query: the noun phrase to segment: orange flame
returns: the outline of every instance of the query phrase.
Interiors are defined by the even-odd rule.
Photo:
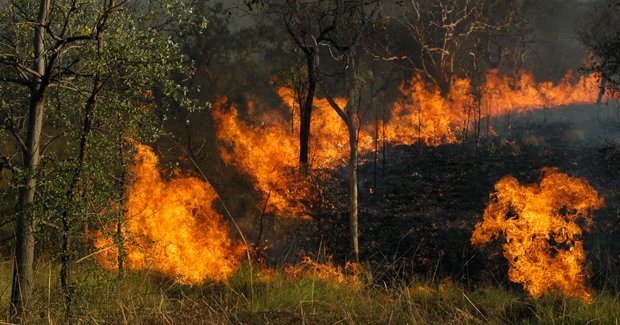
[[[421,142],[430,145],[437,145],[457,142],[459,133],[471,128],[473,119],[485,118],[546,108],[578,104],[589,104],[597,102],[598,82],[595,75],[581,76],[576,79],[570,71],[557,85],[550,82],[537,82],[531,73],[523,72],[515,79],[505,76],[500,76],[497,70],[491,70],[487,73],[485,81],[479,88],[480,98],[476,99],[471,88],[471,79],[458,79],[454,82],[446,95],[442,95],[438,87],[433,84],[425,82],[418,76],[401,86],[402,99],[397,101],[392,108],[392,117],[384,126],[387,139],[389,143],[410,144]]]
[[[521,112],[552,107],[580,104],[590,104],[596,102],[599,85],[595,75],[581,76],[576,79],[571,71],[567,72],[562,80],[555,85],[551,82],[537,82],[531,73],[522,72],[516,80],[498,74],[497,70],[491,70],[487,75],[485,84],[483,88],[483,102],[488,106],[495,106],[495,113],[491,110],[489,114],[495,114],[499,115],[514,112]]]
[[[227,164],[236,166],[255,179],[255,188],[262,193],[269,206],[283,215],[291,215],[307,217],[304,207],[298,202],[300,197],[306,199],[313,197],[311,180],[297,175],[299,152],[298,123],[294,120],[292,126],[283,116],[276,112],[255,115],[249,111],[251,123],[239,117],[237,105],[227,103],[227,98],[223,97],[215,102],[213,112],[221,157]],[[311,165],[319,169],[331,169],[345,164],[348,153],[348,134],[346,126],[325,99],[316,99],[312,119]],[[292,89],[282,88],[278,92],[284,103],[297,110]],[[373,138],[365,134],[360,141],[360,147],[370,147]],[[337,97],[336,101],[344,107],[346,101]]]
[[[299,186],[288,186],[295,183],[295,168],[298,155],[297,143],[293,135],[284,127],[285,121],[277,115],[273,115],[270,119],[264,119],[262,125],[253,125],[239,119],[237,107],[233,105],[226,109],[227,98],[221,98],[215,103],[213,112],[218,137],[220,154],[225,163],[236,166],[254,178],[256,189],[264,194],[264,200],[268,199],[269,206],[284,213],[303,214],[303,208],[295,204],[291,197],[301,191]]]
[[[400,90],[404,97],[392,106],[392,119],[385,124],[385,134],[388,142],[392,143],[409,144],[420,142],[434,146],[446,143],[452,143],[457,141],[457,132],[465,112],[473,103],[473,96],[470,90],[470,81],[465,79],[457,80],[453,85],[447,97],[443,97],[438,87],[423,81],[420,77],[416,77],[408,84],[402,84]]]
[[[355,263],[347,262],[344,267],[334,265],[331,256],[326,263],[320,263],[313,260],[309,257],[305,256],[302,261],[294,265],[285,266],[284,270],[286,275],[292,278],[300,278],[310,276],[327,281],[332,281],[338,283],[345,283],[356,286],[361,284],[360,273],[361,273],[360,266]]]
[[[476,225],[471,240],[472,244],[479,245],[487,243],[501,235],[505,235],[504,254],[510,265],[508,276],[511,281],[522,284],[531,296],[538,297],[549,291],[556,292],[590,301],[592,300],[592,292],[586,284],[589,273],[586,263],[586,256],[581,238],[583,230],[580,224],[587,230],[592,223],[591,211],[603,206],[604,201],[585,179],[571,177],[553,168],[544,168],[540,184],[522,185],[514,178],[510,176],[502,178],[495,186],[496,191],[484,213],[484,221]]]
[[[555,106],[592,103],[596,101],[598,85],[595,76],[574,78],[570,72],[559,83],[537,82],[530,73],[523,72],[515,79],[505,76],[500,76],[496,69],[487,73],[486,80],[478,89],[479,96],[474,95],[470,79],[457,79],[445,95],[434,85],[415,77],[409,82],[401,85],[403,97],[391,106],[391,119],[377,123],[381,131],[376,133],[367,125],[362,125],[359,130],[359,149],[362,153],[372,151],[375,141],[373,135],[382,134],[388,144],[411,144],[420,142],[433,146],[461,141],[463,132],[472,128],[476,119]],[[282,215],[308,216],[306,210],[298,200],[316,195],[307,180],[296,174],[299,150],[299,125],[297,117],[290,121],[276,111],[255,114],[255,104],[249,103],[247,117],[240,118],[238,108],[233,104],[227,104],[227,98],[221,98],[216,101],[213,111],[221,156],[227,164],[236,166],[254,179],[256,188],[268,202],[268,207]],[[311,126],[310,163],[316,169],[332,169],[346,164],[349,151],[346,125],[334,111],[325,99],[315,98]],[[276,91],[284,104],[294,113],[299,114],[299,105],[293,89],[281,88]],[[346,99],[335,99],[343,108],[346,104]]]
[[[233,242],[229,235],[229,228],[212,206],[217,196],[209,184],[194,177],[176,176],[170,179],[164,179],[158,167],[159,160],[150,147],[136,143],[137,152],[134,158],[135,164],[129,168],[133,178],[127,188],[126,209],[123,224],[123,233],[126,265],[132,270],[153,269],[175,278],[181,283],[198,284],[207,280],[225,280],[237,269],[244,247]],[[118,249],[105,249],[113,246],[114,239],[99,232],[96,237],[95,247],[104,250],[98,257],[98,261],[106,268],[113,269],[117,267]]]

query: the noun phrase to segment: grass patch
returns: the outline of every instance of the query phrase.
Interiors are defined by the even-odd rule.
[[[617,295],[609,292],[598,293],[592,304],[552,294],[534,300],[521,292],[491,284],[483,285],[469,290],[459,283],[418,280],[409,282],[401,281],[380,284],[372,282],[369,277],[341,280],[320,277],[310,271],[293,276],[284,270],[266,271],[244,266],[225,283],[208,283],[198,286],[181,285],[161,275],[147,271],[125,273],[123,277],[99,269],[94,265],[85,265],[73,275],[74,288],[71,322],[78,324],[334,324],[575,324],[615,324],[620,322],[620,303]],[[67,321],[64,317],[64,297],[58,285],[58,266],[47,263],[38,263],[35,288],[29,324],[62,324]],[[8,320],[9,281],[10,263],[1,263],[0,268],[0,285],[2,289],[3,319]]]

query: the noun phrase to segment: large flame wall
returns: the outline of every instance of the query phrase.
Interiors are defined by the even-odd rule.
[[[126,265],[132,269],[154,269],[186,283],[200,283],[207,279],[226,280],[238,266],[243,246],[234,243],[229,236],[229,228],[212,206],[217,194],[208,184],[196,178],[177,175],[165,180],[158,168],[158,158],[148,146],[137,144],[134,164],[130,168],[132,177],[127,189],[122,233]],[[401,85],[402,98],[392,104],[390,118],[377,124],[380,131],[362,123],[359,132],[359,150],[366,153],[376,147],[376,142],[384,140],[391,144],[410,144],[418,142],[434,145],[459,141],[461,132],[471,127],[474,119],[555,106],[591,103],[596,100],[597,85],[594,77],[573,78],[570,74],[557,84],[536,82],[530,74],[524,73],[515,79],[502,76],[491,70],[477,92],[481,95],[474,97],[470,79],[458,79],[445,95],[435,86],[417,77]],[[521,187],[512,179],[503,180],[498,186],[498,200],[485,211],[485,223],[477,229],[476,242],[488,241],[492,233],[502,231],[513,237],[524,236],[521,245],[542,250],[543,254],[533,258],[522,251],[507,253],[507,257],[524,256],[517,261],[531,264],[527,272],[520,264],[511,272],[511,279],[522,283],[535,296],[550,288],[559,288],[574,295],[587,295],[583,270],[578,266],[584,264],[583,249],[577,238],[581,233],[574,220],[599,202],[596,196],[583,197],[570,191],[577,189],[588,192],[591,188],[550,171],[540,186]],[[254,179],[255,187],[262,194],[272,211],[280,215],[306,216],[306,209],[301,202],[316,196],[311,178],[299,176],[296,171],[299,152],[299,127],[297,119],[289,121],[277,112],[254,113],[254,103],[247,103],[247,115],[242,118],[236,105],[222,98],[215,103],[213,113],[221,157],[227,164],[236,166]],[[349,152],[347,128],[325,99],[317,98],[314,103],[311,133],[311,164],[313,168],[332,169],[346,164]],[[98,233],[95,245],[101,251],[98,260],[109,269],[115,269],[119,251],[113,230],[106,235]],[[566,242],[572,249],[550,256],[545,243],[521,233],[532,227],[536,236],[551,236],[557,242]],[[550,267],[570,271],[558,271],[558,279],[546,286],[529,279],[545,270],[539,264],[542,258],[548,259]],[[522,217],[518,224],[510,220],[499,225],[503,203],[512,207],[517,206]],[[283,103],[293,111],[299,111],[294,91],[282,87],[277,91]],[[557,205],[568,204],[582,214],[558,215]],[[549,182],[567,181],[557,190],[550,189]],[[571,202],[554,202],[567,192]],[[505,202],[501,199],[513,193],[523,195]],[[542,196],[543,203],[533,203],[531,197]],[[541,214],[547,221],[532,221]],[[578,287],[565,287],[567,282],[577,283]],[[339,104],[344,107],[347,99],[338,98]],[[376,139],[376,133],[385,138]]]
[[[243,246],[234,243],[229,236],[229,228],[212,206],[217,196],[209,184],[194,177],[175,176],[170,179],[164,179],[158,167],[159,160],[150,147],[137,144],[134,164],[130,167],[131,181],[126,190],[127,194],[122,229],[125,254],[125,262],[128,268],[137,270],[150,269],[159,271],[174,278],[183,283],[202,283],[205,279],[225,280],[236,270],[239,258],[243,252]],[[118,250],[114,243],[114,231],[108,236],[97,234],[95,247],[104,250],[98,256],[99,262],[110,269],[117,268]]]
[[[297,169],[299,156],[298,121],[288,122],[277,112],[254,115],[251,109],[249,118],[256,123],[251,123],[240,117],[237,106],[227,102],[227,98],[220,98],[214,105],[213,115],[215,121],[220,154],[225,163],[236,166],[255,179],[256,189],[261,192],[271,208],[283,215],[305,215],[305,208],[298,203],[299,198],[309,199],[314,195],[310,190],[310,180],[297,174]],[[312,152],[310,157],[313,167],[331,169],[345,164],[349,149],[348,144],[348,133],[346,126],[325,99],[317,99],[312,117],[311,130],[312,138],[311,142]],[[280,88],[278,93],[285,104],[295,107],[292,89]],[[360,148],[370,148],[373,140],[366,132],[360,135]],[[339,98],[335,99],[343,108],[346,104],[346,100]],[[254,106],[249,102],[249,108]]]

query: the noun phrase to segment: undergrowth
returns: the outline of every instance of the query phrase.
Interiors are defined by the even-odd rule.
[[[493,284],[484,284],[470,289],[451,281],[433,281],[421,279],[410,281],[395,280],[390,283],[376,283],[368,271],[356,276],[347,275],[344,280],[320,276],[311,269],[292,277],[291,272],[255,269],[245,265],[225,283],[208,283],[198,286],[183,285],[161,275],[147,271],[126,271],[121,278],[118,273],[100,270],[93,265],[83,265],[74,272],[70,316],[66,315],[65,300],[58,283],[58,267],[50,263],[38,262],[34,295],[29,314],[30,324],[239,324],[618,324],[620,320],[620,301],[617,295],[607,292],[599,292],[591,304],[558,295],[548,295],[535,300],[520,292]],[[0,283],[3,319],[8,320],[8,301],[10,293],[10,262],[5,262],[0,265]]]

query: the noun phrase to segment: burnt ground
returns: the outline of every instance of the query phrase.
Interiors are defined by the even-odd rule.
[[[473,248],[469,241],[474,225],[480,221],[494,184],[503,176],[512,175],[522,183],[538,182],[542,167],[555,167],[573,176],[586,178],[605,198],[606,206],[594,212],[594,226],[583,238],[593,273],[591,283],[598,288],[606,287],[617,291],[620,287],[620,148],[617,142],[618,116],[609,113],[601,117],[593,107],[576,107],[512,117],[510,132],[481,141],[478,145],[472,142],[434,147],[418,146],[396,146],[386,148],[384,162],[380,157],[375,165],[373,154],[366,155],[360,170],[360,236],[361,258],[369,263],[376,278],[419,275],[441,279],[449,277],[467,284],[474,284],[485,278],[505,283],[507,265],[501,253],[500,242],[483,249]],[[330,193],[340,213],[316,212],[316,236],[321,238],[321,244],[339,259],[346,259],[347,246],[346,181],[342,176],[347,173],[339,173],[337,184]],[[508,120],[503,118],[494,122],[505,127]]]

